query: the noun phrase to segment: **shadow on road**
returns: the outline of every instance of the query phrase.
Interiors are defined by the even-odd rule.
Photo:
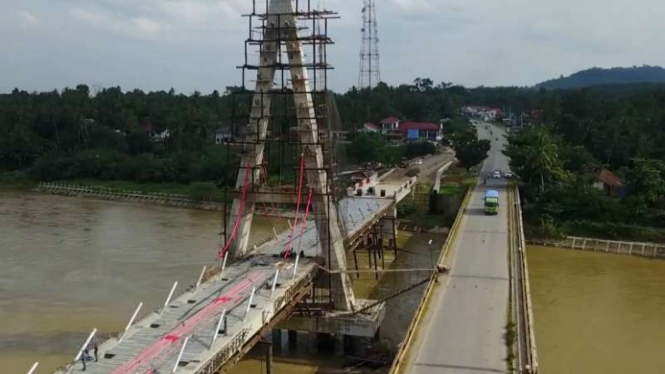
[[[468,208],[466,209],[465,210],[465,214],[471,216],[480,216],[485,215],[484,208]]]

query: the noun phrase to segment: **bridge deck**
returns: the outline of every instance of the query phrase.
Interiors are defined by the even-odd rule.
[[[293,251],[305,255],[299,259],[296,273],[295,256],[285,259],[279,255],[287,245],[291,230],[282,233],[272,240],[259,246],[253,256],[228,265],[224,272],[195,288],[190,289],[169,303],[165,309],[156,311],[134,324],[120,340],[113,338],[103,343],[99,351],[99,362],[88,362],[86,372],[94,374],[123,374],[172,372],[184,341],[188,339],[177,369],[177,373],[208,373],[229,359],[250,338],[260,331],[299,289],[303,287],[318,268],[317,259],[322,254],[314,222],[309,222],[301,238],[301,227],[296,228],[292,245]],[[370,227],[372,222],[392,209],[395,200],[363,197],[342,199],[339,206],[348,238]],[[210,346],[223,309],[227,312],[227,330],[222,326],[217,340]],[[56,373],[69,373],[82,371],[82,364],[77,362]],[[278,286],[272,294],[271,285],[278,269]],[[252,308],[246,313],[253,287],[257,290],[252,301]]]

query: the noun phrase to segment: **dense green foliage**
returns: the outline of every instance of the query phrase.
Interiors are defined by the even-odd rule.
[[[138,90],[124,93],[118,88],[105,89],[92,96],[87,86],[81,85],[73,89],[66,89],[60,92],[29,93],[17,90],[7,95],[0,96],[0,170],[30,170],[30,176],[39,180],[69,179],[76,178],[119,179],[161,182],[187,182],[191,180],[224,180],[228,171],[226,156],[221,150],[213,148],[212,132],[228,106],[227,99],[216,92],[206,97],[197,93],[191,96],[177,95],[173,92],[144,93]],[[171,136],[160,138],[151,137],[150,131],[158,133],[168,129]]]
[[[525,202],[525,217],[531,225],[539,227],[536,231],[559,232],[613,238],[658,240],[665,236],[657,229],[665,226],[665,146],[665,91],[662,86],[653,85],[619,86],[563,91],[541,91],[542,99],[549,104],[545,108],[546,126],[531,127],[519,134],[512,134],[506,152],[511,158],[511,169],[520,176],[521,188]],[[623,186],[617,188],[613,196],[592,187],[596,174],[602,168],[606,168],[624,180]],[[632,230],[640,225],[642,230]]]
[[[467,172],[473,167],[481,163],[486,158],[491,147],[491,141],[486,139],[480,140],[477,135],[477,129],[471,126],[464,129],[459,130],[452,134],[451,135],[451,144],[456,153],[456,157],[459,162],[459,165],[467,170]]]
[[[37,93],[16,90],[0,97],[0,171],[29,171],[30,177],[40,180],[87,178],[161,182],[211,180],[220,183],[232,178],[234,152],[227,158],[214,144],[213,130],[231,123],[232,107],[236,106],[236,114],[248,111],[247,97],[232,94],[239,88],[228,88],[224,94],[214,92],[209,95],[194,94],[190,95],[176,94],[173,90],[147,93],[139,90],[124,92],[118,87],[103,89],[93,94],[87,86],[81,84],[74,89]],[[352,131],[367,120],[376,122],[385,116],[394,115],[404,118],[438,123],[441,118],[455,116],[458,105],[486,103],[499,106],[510,100],[527,105],[528,94],[516,88],[471,90],[443,83],[435,86],[429,79],[417,79],[414,84],[392,87],[382,84],[372,90],[352,90],[335,96],[345,130]],[[382,140],[362,138],[370,142],[357,141],[349,150],[351,161],[382,161],[393,165],[405,157],[409,158],[435,152],[430,144],[415,144],[404,147],[387,147]],[[293,155],[268,149],[269,164],[272,172],[281,159],[292,159]],[[288,124],[280,122],[276,126],[288,131]],[[168,136],[155,136],[167,130]]]
[[[661,67],[644,65],[640,67],[633,67],[625,68],[619,67],[607,69],[597,68],[593,68],[577,72],[567,77],[562,76],[557,79],[548,80],[537,85],[548,89],[565,89],[589,87],[599,85],[626,84],[648,82],[655,82],[660,83],[665,82],[665,69]]]
[[[378,134],[358,134],[353,141],[349,150],[349,156],[357,162],[362,163],[366,162],[377,161],[387,165],[397,165],[402,159],[410,159],[436,153],[436,146],[429,142],[414,142],[403,145],[393,145],[387,144],[384,137]]]
[[[405,119],[438,123],[443,119],[457,117],[460,106],[469,105],[483,105],[510,108],[515,112],[544,107],[546,103],[547,94],[534,89],[511,87],[498,87],[494,88],[480,87],[471,89],[443,82],[436,85],[428,78],[418,78],[411,84],[404,84],[397,86],[389,86],[384,83],[380,83],[372,90],[365,89],[361,90],[354,87],[345,93],[335,95],[337,106],[341,114],[343,129],[351,131],[356,130],[366,122],[377,122],[389,116],[394,116]],[[448,124],[454,126],[461,123]]]

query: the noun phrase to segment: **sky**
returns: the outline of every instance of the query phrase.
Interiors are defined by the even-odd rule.
[[[665,64],[665,1],[656,0],[376,0],[380,53],[381,79],[389,84],[409,83],[418,77],[468,86],[530,85],[594,66],[603,67]],[[0,0],[0,92],[9,92],[14,88],[42,91],[86,84],[95,89],[120,85],[124,90],[138,88],[148,91],[173,89],[184,93],[221,91],[242,81],[236,66],[242,64],[244,43],[247,33],[247,18],[240,17],[251,10],[251,0]],[[339,13],[342,18],[330,22],[329,34],[337,43],[328,49],[328,60],[336,68],[329,74],[329,86],[336,91],[344,91],[358,82],[362,0],[311,0]]]

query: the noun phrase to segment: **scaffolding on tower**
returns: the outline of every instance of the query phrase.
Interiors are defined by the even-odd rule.
[[[266,203],[285,209],[292,209],[294,213],[292,236],[303,231],[308,219],[315,221],[322,253],[304,255],[320,256],[327,268],[334,270],[346,267],[343,243],[345,225],[338,214],[337,203],[346,189],[335,187],[335,177],[339,167],[337,155],[345,152],[335,145],[333,133],[342,129],[332,93],[328,89],[328,72],[333,68],[327,61],[327,46],[334,43],[328,35],[328,22],[339,17],[336,12],[312,7],[309,0],[253,0],[251,13],[246,15],[249,24],[242,65],[238,66],[241,71],[241,84],[233,90],[230,124],[231,137],[226,143],[227,157],[238,170],[235,189],[227,189],[227,212],[224,218],[222,247],[236,257],[244,257],[252,251],[248,244],[255,205],[268,216]],[[336,310],[350,310],[354,309],[354,299],[348,275],[327,275],[316,283]],[[286,257],[299,250],[299,240],[292,238],[282,254]]]

